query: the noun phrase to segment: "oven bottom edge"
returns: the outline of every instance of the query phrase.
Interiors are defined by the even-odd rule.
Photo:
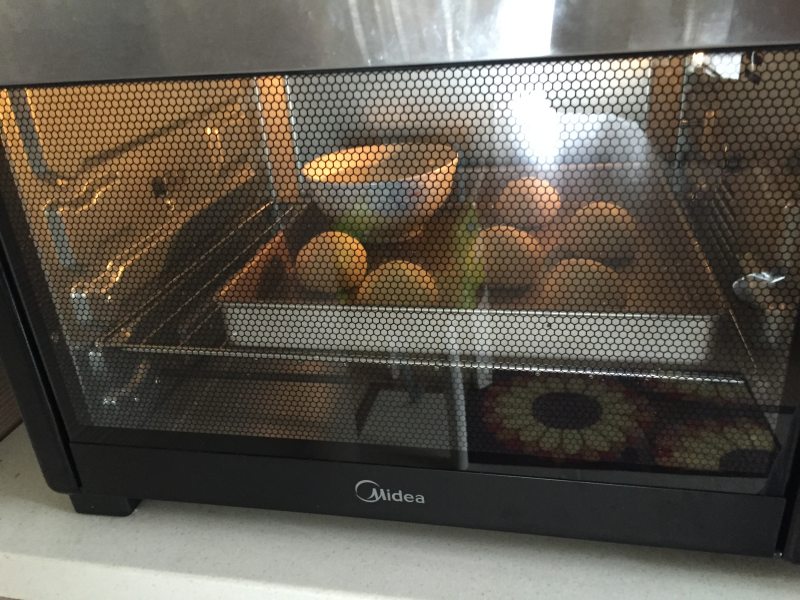
[[[70,444],[82,488],[73,501],[79,511],[103,513],[103,497],[116,509],[128,502],[132,511],[137,499],[180,501],[306,512],[485,529],[727,553],[773,556],[776,552],[786,499],[776,497],[548,479],[510,475],[298,459],[75,443]]]

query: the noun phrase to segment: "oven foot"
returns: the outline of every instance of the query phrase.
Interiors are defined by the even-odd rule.
[[[81,494],[70,494],[70,499],[76,512],[84,514],[100,515],[105,516],[128,516],[134,511],[140,500],[117,496],[110,496],[80,493]]]

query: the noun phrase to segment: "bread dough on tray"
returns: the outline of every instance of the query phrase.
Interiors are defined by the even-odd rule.
[[[521,288],[528,287],[537,282],[545,265],[547,252],[535,237],[511,226],[499,225],[482,230],[477,237],[473,247],[474,255],[478,263],[482,265],[486,284],[492,287]]]
[[[357,297],[357,302],[361,304],[387,306],[422,307],[436,306],[439,295],[436,280],[428,271],[416,264],[400,260],[385,263],[369,273],[358,290]]]
[[[577,258],[561,260],[544,274],[538,296],[537,307],[546,310],[556,310],[598,312],[613,312],[625,310],[627,302],[627,289],[621,277],[614,269],[594,260]]]
[[[363,245],[355,238],[345,233],[336,231],[326,231],[312,238],[298,253],[295,263],[296,274],[301,283],[309,289],[330,294],[334,294],[341,290],[357,288],[363,280],[367,272],[367,253]]]

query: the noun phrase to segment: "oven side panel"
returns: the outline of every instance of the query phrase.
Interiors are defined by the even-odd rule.
[[[793,434],[790,443],[794,450],[793,462],[789,468],[789,483],[787,509],[784,519],[784,530],[780,544],[783,549],[783,557],[795,563],[800,563],[800,446],[797,439],[800,434],[797,415],[795,417],[792,429]],[[790,354],[790,363],[788,368],[784,394],[787,401],[795,403],[800,395],[800,322],[795,324]]]
[[[14,287],[9,278],[5,257],[0,246],[0,339],[2,343],[3,360],[8,376],[18,400],[19,408],[46,481],[54,491],[66,493],[78,492],[79,486],[77,476],[66,442],[66,435],[59,415],[51,399],[51,393],[27,330],[25,320],[15,299]]]
[[[0,311],[10,317],[0,321],[3,359],[18,402],[19,408],[47,483],[55,492],[74,493],[79,491],[80,481],[68,447],[69,436],[66,424],[70,417],[65,410],[77,405],[68,390],[75,388],[76,373],[58,367],[56,352],[66,352],[66,341],[58,322],[51,295],[37,293],[35,289],[46,289],[41,265],[31,235],[18,235],[24,229],[14,226],[25,221],[24,211],[5,144],[7,131],[0,129],[4,141],[0,145]]]

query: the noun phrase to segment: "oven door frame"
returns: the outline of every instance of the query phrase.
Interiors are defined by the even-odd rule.
[[[451,470],[262,456],[239,451],[211,452],[117,445],[112,437],[85,444],[72,411],[79,404],[71,401],[55,356],[66,352],[64,336],[48,328],[55,307],[37,302],[29,278],[44,276],[30,261],[36,254],[31,241],[18,239],[11,230],[9,211],[22,211],[3,148],[0,144],[0,308],[5,314],[0,331],[6,343],[3,356],[47,484],[58,492],[71,494],[75,505],[88,512],[113,513],[109,499],[133,510],[128,498],[204,502],[493,529],[715,551],[763,555],[784,552],[784,557],[800,561],[800,506],[796,449],[786,452],[784,466],[791,475],[788,497],[738,494],[553,479]],[[697,8],[684,23],[645,18],[635,41],[607,23],[652,9],[634,0],[616,0],[601,20],[584,19],[578,24],[565,17],[568,0],[554,0],[554,38],[538,50],[523,44],[513,50],[461,44],[454,56],[445,27],[431,45],[417,44],[426,54],[398,55],[400,38],[381,38],[382,31],[358,24],[361,31],[374,31],[367,55],[357,43],[357,20],[343,21],[342,30],[333,31],[340,47],[297,52],[297,32],[313,36],[308,0],[284,0],[277,14],[273,3],[259,8],[248,2],[226,7],[223,15],[210,9],[212,0],[195,5],[198,19],[189,19],[171,3],[135,2],[111,15],[97,0],[83,1],[69,20],[57,6],[42,10],[0,0],[11,16],[0,33],[0,55],[26,58],[0,64],[0,85],[31,85],[71,81],[111,81],[256,72],[291,72],[327,69],[503,60],[523,58],[650,53],[683,49],[740,48],[796,43],[800,12],[791,0],[776,0],[767,8],[759,0],[715,0]],[[483,38],[500,38],[500,25],[487,32],[484,17],[473,21],[454,21],[461,40],[479,32]],[[379,482],[390,498],[365,503],[355,495],[357,482]],[[800,390],[800,335],[796,326],[788,384]],[[164,43],[141,44],[135,36],[119,35],[150,27]],[[738,16],[725,27],[704,27],[722,9]],[[683,0],[660,2],[662,16],[687,5]],[[457,5],[453,0],[435,0],[444,12]],[[574,35],[581,23],[599,35]],[[422,26],[404,28],[399,34],[430,31]],[[579,13],[591,0],[576,2]],[[390,497],[402,489],[401,502]]]

